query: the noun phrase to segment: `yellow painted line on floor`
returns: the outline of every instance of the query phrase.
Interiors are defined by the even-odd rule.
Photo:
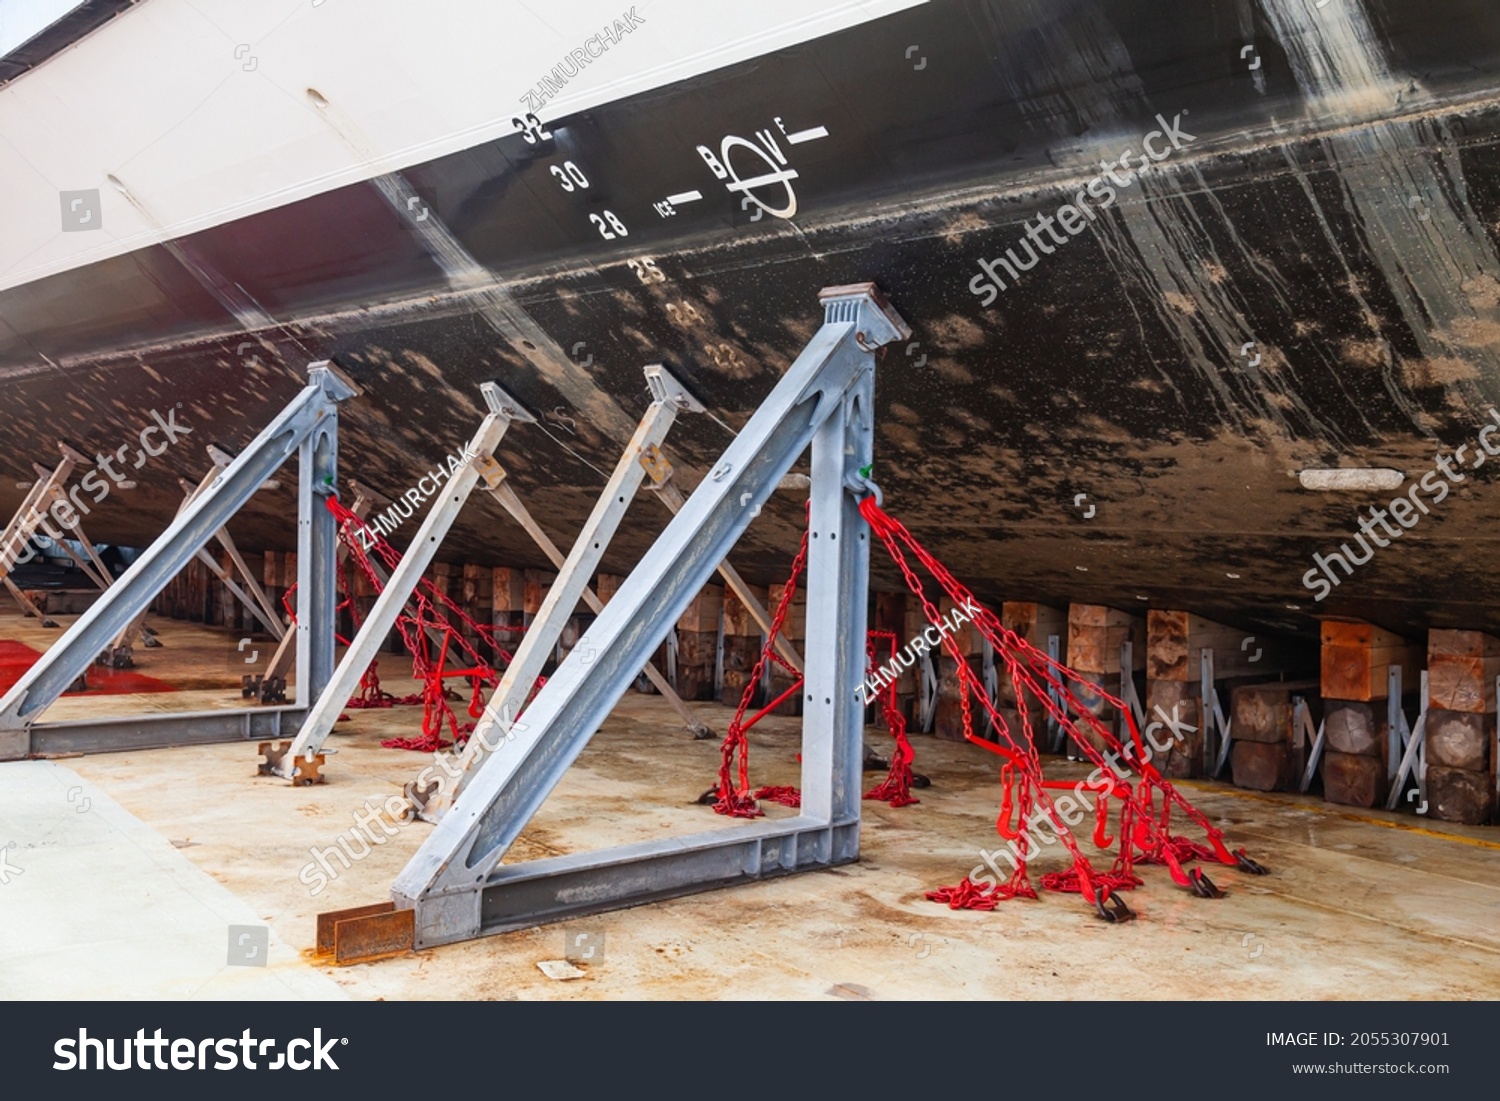
[[[1349,820],[1412,833],[1420,836],[1492,850],[1500,851],[1500,842],[1496,842],[1438,831],[1421,826],[1356,814],[1324,803],[1293,801],[1260,793],[1198,782],[1180,780],[1172,782],[1174,787],[1189,787],[1204,793],[1230,796],[1269,804],[1284,808],[1303,809],[1336,816]]]

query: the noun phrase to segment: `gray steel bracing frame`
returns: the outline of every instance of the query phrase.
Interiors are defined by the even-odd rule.
[[[511,423],[534,423],[534,417],[493,382],[480,386],[490,411],[465,450],[475,456],[446,484],[382,591],[299,733],[272,771],[295,780],[300,763],[317,754],[363,675],[473,491],[482,486],[515,518],[560,571],[496,692],[496,698],[525,698],[578,602],[567,598],[575,589],[594,613],[604,607],[588,583],[643,475],[641,445],[627,447],[619,466],[631,486],[612,482],[600,499],[615,503],[620,512],[605,508],[612,522],[607,528],[591,519],[575,541],[575,554],[565,558],[506,481],[506,472],[492,456]],[[654,365],[645,370],[655,398],[637,433],[651,446],[665,434],[679,411],[701,411],[701,406],[662,368]],[[693,729],[708,730],[648,663],[647,675]],[[451,802],[441,790],[429,794],[417,811],[434,822]]]
[[[67,731],[54,736],[38,721],[43,712],[141,615],[164,586],[185,567],[272,474],[295,452],[299,454],[297,707],[287,709],[297,719],[327,681],[333,669],[336,523],[322,501],[335,484],[337,464],[337,403],[358,393],[326,360],[311,365],[309,383],[251,443],[175,516],[174,521],[0,700],[0,760],[24,756],[38,745],[62,740],[75,747],[95,751],[202,740],[195,730],[217,734],[212,740],[235,740],[281,729],[287,715],[258,709],[254,718],[241,718],[230,710],[189,715],[138,716],[97,722],[56,724]],[[164,736],[155,740],[142,729],[155,726]]]
[[[415,947],[436,945],[778,874],[854,861],[858,857],[866,612],[870,536],[851,489],[863,490],[861,470],[872,461],[874,352],[911,332],[870,284],[824,289],[825,323],[591,626],[588,648],[575,647],[471,780],[397,879],[391,895],[397,908],[414,910]],[[517,865],[500,865],[500,860],[798,457],[810,446],[812,474],[807,590],[801,810],[796,816]]]
[[[65,443],[59,443],[62,460],[51,470],[32,464],[39,480],[33,482],[13,517],[0,534],[0,581],[22,608],[23,613],[38,618],[44,627],[55,628],[59,625],[49,618],[10,578],[10,564],[18,558],[26,545],[47,517],[46,509],[55,499],[53,495],[79,464],[87,461],[85,456]]]

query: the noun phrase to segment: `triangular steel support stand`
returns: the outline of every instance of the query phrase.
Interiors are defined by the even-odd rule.
[[[309,383],[244,450],[178,513],[172,523],[19,680],[0,700],[0,761],[34,753],[94,752],[275,737],[300,725],[310,700],[317,696],[333,671],[336,592],[334,518],[322,501],[336,484],[338,403],[360,392],[332,364],[324,360],[311,365]],[[110,719],[41,723],[40,716],[142,615],[165,585],[191,561],[242,506],[296,452],[299,456],[297,705],[291,707],[138,715]]]
[[[490,738],[494,749],[397,879],[391,897],[420,948],[772,876],[855,861],[859,843],[866,612],[870,533],[856,506],[873,452],[875,351],[911,333],[871,283],[824,289],[825,320],[821,328],[588,630],[589,648],[575,647],[515,723],[506,721],[475,733]],[[801,802],[798,815],[521,864],[499,862],[793,464],[811,446],[811,469]]]

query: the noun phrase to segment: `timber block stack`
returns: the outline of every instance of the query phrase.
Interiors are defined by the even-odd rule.
[[[910,667],[903,667],[897,683],[898,703],[910,698],[911,720],[908,727],[908,733],[920,733],[916,720],[919,718],[922,674],[920,659],[910,647],[911,642],[927,628],[928,624],[919,602],[914,597],[905,601],[902,622],[896,632],[898,639],[895,655],[882,652],[879,664],[886,665],[897,655],[905,654],[913,659]],[[934,731],[924,731],[930,733],[935,732],[936,720],[934,716]],[[939,670],[934,661],[934,674]]]
[[[601,573],[596,577],[596,594],[603,604],[607,605],[617,592],[625,580],[623,576]]]
[[[707,585],[695,596],[677,622],[678,653],[676,691],[683,700],[710,700],[714,698],[714,676],[717,654],[718,634],[723,608],[723,589],[717,585]]]
[[[1147,615],[1147,688],[1144,704],[1148,723],[1163,722],[1161,715],[1171,716],[1181,737],[1174,737],[1170,725],[1156,736],[1159,742],[1171,737],[1173,744],[1164,757],[1151,748],[1153,765],[1172,778],[1197,777],[1203,775],[1203,750],[1202,689],[1200,659],[1201,651],[1206,646],[1215,648],[1216,663],[1218,656],[1218,625],[1187,612],[1152,609]]]
[[[524,571],[509,567],[492,567],[491,574],[490,605],[492,626],[497,629],[496,638],[508,652],[514,654],[523,636],[519,631],[505,629],[524,627],[525,590]]]
[[[429,567],[426,577],[436,593],[453,600],[453,565],[445,562],[432,562]],[[456,618],[442,602],[434,596],[432,611],[433,617],[457,627]],[[453,644],[451,650],[458,661],[462,661],[460,648]]]
[[[1426,729],[1428,815],[1440,820],[1479,825],[1493,819],[1496,807],[1496,678],[1500,673],[1500,639],[1477,631],[1432,629],[1428,638],[1429,702]]]
[[[1395,634],[1364,623],[1329,620],[1322,623],[1322,666],[1321,685],[1324,702],[1326,744],[1321,766],[1325,801],[1349,806],[1372,807],[1384,803],[1389,787],[1387,700],[1389,667],[1394,664],[1402,666],[1404,688],[1416,685],[1423,666],[1423,651]]]
[[[806,592],[805,575],[795,592],[782,627],[782,634],[790,640],[799,653],[805,653],[806,629]],[[771,678],[771,698],[775,698],[791,687],[795,680],[794,676],[779,666],[774,666]],[[800,716],[803,712],[803,693],[797,692],[775,709],[774,714],[788,716]],[[787,586],[783,583],[769,586],[767,611],[773,618]]]
[[[1001,606],[1001,619],[1004,626],[1044,654],[1048,653],[1049,636],[1058,636],[1059,659],[1065,662],[1068,633],[1068,613],[1064,610],[1032,602],[1005,601]],[[1018,705],[1018,689],[1003,661],[996,656],[997,690],[997,710],[1005,722],[1017,747],[1024,748],[1025,742]],[[1048,715],[1041,700],[1027,689],[1026,706],[1033,733],[1040,743],[1035,747],[1038,752],[1045,751]]]
[[[965,619],[936,646],[928,650],[936,665],[938,695],[934,724],[936,736],[952,741],[964,741],[964,729],[958,661],[953,657],[947,640],[952,642],[969,667],[975,683],[982,687],[984,639],[971,622]],[[970,695],[971,722],[976,736],[982,736],[987,726],[987,713],[977,697]],[[943,597],[939,606],[943,620],[953,623],[959,607],[949,598]],[[922,616],[908,642],[914,642],[931,626]],[[942,633],[940,625],[932,634]],[[931,635],[922,640],[926,646]]]
[[[724,641],[723,681],[718,702],[731,707],[738,707],[759,659],[763,643],[762,629],[732,589],[724,588],[722,611],[724,627]],[[749,585],[750,593],[765,606],[768,599],[768,588]],[[752,696],[752,706],[761,703],[761,693],[758,689]]]
[[[1318,720],[1320,680],[1275,682],[1235,687],[1231,694],[1231,717],[1232,741],[1230,756],[1233,782],[1236,786],[1257,791],[1294,791],[1305,759],[1306,746],[1299,743],[1294,725],[1296,697],[1308,699],[1314,727]]]
[[[212,593],[215,606],[211,623],[237,632],[240,627],[240,612],[243,607],[224,582],[217,577],[213,578]],[[221,546],[209,548],[209,553],[214,555],[221,570],[231,578],[238,580],[237,569],[227,549]],[[347,612],[343,615],[347,620]]]
[[[295,587],[297,580],[297,556],[295,552],[280,552],[266,551],[263,578],[263,586],[273,605],[285,615],[285,599],[288,592]],[[182,614],[176,618],[185,618]]]
[[[463,564],[459,591],[453,598],[472,623],[484,623],[489,619],[491,607],[490,587],[492,583],[491,569],[473,564]],[[494,660],[487,643],[483,642],[476,629],[466,623],[463,629],[464,638],[486,659]]]
[[[351,595],[353,606],[358,612],[361,623],[366,622],[378,598],[374,583],[363,571],[356,569],[352,571],[353,591]],[[382,641],[380,649],[390,650],[390,638],[394,637],[399,644],[399,633],[393,628],[387,639]]]
[[[1204,725],[1202,673],[1202,651],[1212,651],[1215,684],[1234,679],[1278,675],[1292,669],[1313,671],[1316,658],[1297,644],[1256,638],[1241,630],[1185,611],[1153,610],[1147,614],[1147,688],[1144,702],[1148,723],[1162,723],[1154,737],[1158,744],[1169,738],[1172,744],[1163,760],[1152,746],[1152,762],[1173,778],[1200,777],[1204,769]],[[1257,749],[1252,746],[1238,753],[1242,772],[1249,782],[1245,786],[1260,789],[1268,774],[1275,775],[1287,764],[1274,749]],[[1281,729],[1268,714],[1256,714],[1267,723],[1261,745],[1270,746],[1286,741],[1280,737],[1271,738],[1271,728]],[[1281,690],[1271,686],[1268,701],[1274,701]],[[1221,694],[1221,705],[1234,709],[1233,694],[1227,702]],[[1239,730],[1238,720],[1231,720],[1236,737]]]
[[[552,584],[556,579],[555,573],[540,570],[528,569],[523,571],[523,609],[528,626],[540,609]]]
[[[1067,666],[1098,688],[1118,698],[1122,689],[1121,648],[1125,641],[1132,642],[1132,668],[1127,675],[1146,668],[1146,627],[1144,618],[1104,606],[1074,603],[1069,605],[1067,656]],[[1086,710],[1098,717],[1107,728],[1116,722],[1115,709],[1100,695],[1089,694],[1080,686],[1074,683],[1072,690]],[[1107,753],[1109,746],[1091,730],[1084,727],[1083,731],[1097,750]]]

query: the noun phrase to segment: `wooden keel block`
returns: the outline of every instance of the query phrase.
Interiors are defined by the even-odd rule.
[[[907,594],[903,592],[876,592],[871,595],[873,604],[869,620],[870,630],[888,631],[902,636],[905,626],[905,618],[907,607]],[[905,642],[905,638],[898,639],[898,646]]]
[[[1338,804],[1368,808],[1383,804],[1389,786],[1385,764],[1377,757],[1353,755],[1330,750],[1323,755],[1322,770],[1325,801]]]
[[[596,594],[602,603],[607,604],[619,589],[624,580],[623,576],[600,573],[597,577]]]
[[[1091,674],[1086,677],[1086,684],[1072,683],[1071,688],[1084,714],[1074,716],[1074,720],[1080,734],[1099,752],[1107,753],[1111,748],[1106,740],[1096,732],[1083,716],[1092,714],[1112,733],[1116,722],[1116,710],[1104,694],[1118,698],[1120,694],[1120,678],[1118,674],[1110,676]]]
[[[1493,815],[1495,807],[1495,792],[1488,772],[1430,766],[1427,775],[1427,794],[1430,816],[1445,821],[1475,825],[1487,823]]]
[[[934,651],[950,656],[949,638],[958,652],[968,657],[981,657],[984,650],[984,638],[969,619],[965,618],[961,623],[934,647]],[[955,624],[958,607],[952,600],[945,597],[940,602],[939,607],[944,621]],[[943,633],[940,625],[932,634],[938,635]]]
[[[1059,645],[1059,659],[1066,664],[1068,635],[1067,611],[1033,602],[1018,602],[1006,601],[1001,606],[1001,618],[1004,626],[1044,654],[1048,653],[1049,638],[1056,635]],[[1013,706],[1017,701],[1016,689],[1005,663],[996,657],[997,695],[1000,702]],[[1028,703],[1034,710],[1040,706],[1033,700]]]
[[[1387,745],[1388,725],[1384,708],[1378,710],[1369,703],[1334,700],[1327,700],[1326,705],[1325,732],[1328,747],[1338,753],[1376,758],[1381,758]]]
[[[755,639],[758,644],[762,634],[761,628],[734,590],[726,587],[723,591],[722,602],[725,638],[732,636]],[[766,606],[769,593],[767,586],[747,586],[751,595],[757,599],[762,607]],[[600,578],[602,586],[604,574]]]
[[[717,633],[724,602],[724,590],[715,584],[704,587],[693,599],[677,622],[679,632]]]
[[[1132,663],[1135,671],[1146,667],[1146,637],[1145,622],[1142,618],[1104,606],[1073,604],[1069,608],[1067,651],[1067,665],[1075,671],[1084,674],[1119,675],[1121,646],[1127,641],[1132,642]]]
[[[1196,681],[1201,679],[1201,654],[1204,649],[1213,650],[1215,675],[1220,678],[1242,675],[1283,667],[1284,662],[1266,662],[1267,640],[1256,640],[1245,632],[1184,611],[1152,610],[1147,614],[1147,651],[1146,670],[1149,679]]]
[[[1189,682],[1154,680],[1148,682],[1145,702],[1148,723],[1154,721],[1165,722],[1170,719],[1179,723],[1188,722],[1196,725],[1199,712],[1201,685],[1197,682]]]
[[[1232,689],[1232,735],[1235,742],[1247,742],[1277,745],[1290,745],[1293,709],[1290,690],[1282,685],[1274,684],[1242,686]]]
[[[525,611],[525,590],[524,571],[507,567],[493,567],[491,571],[491,612],[502,613],[520,613]]]
[[[1386,699],[1388,695],[1388,673],[1391,665],[1400,665],[1403,670],[1403,687],[1415,687],[1424,666],[1425,652],[1422,647],[1412,645],[1400,636],[1365,623],[1324,620],[1321,631],[1321,695],[1330,699],[1365,702]]]
[[[1174,745],[1167,757],[1162,771],[1172,779],[1183,779],[1201,777],[1204,771],[1203,754],[1203,733],[1201,724],[1194,723],[1191,728],[1184,725],[1179,727],[1182,736],[1174,739]]]
[[[964,741],[961,691],[958,663],[948,656],[938,657],[939,679],[938,699],[933,731],[938,737],[952,741]],[[982,703],[971,694],[970,701],[971,718],[976,736],[982,735],[987,714]],[[968,657],[966,661],[976,683],[982,684],[982,663],[979,657]]]
[[[1430,764],[1442,767],[1488,772],[1490,765],[1490,747],[1495,735],[1496,715],[1464,711],[1455,711],[1430,708],[1427,715],[1426,744]]]
[[[538,570],[524,570],[523,575],[523,611],[529,615],[534,615],[539,611],[551,585],[556,579],[555,573]]]
[[[782,635],[798,644],[806,638],[806,600],[805,577],[799,582],[789,604],[782,626]],[[786,589],[785,583],[769,585],[767,612],[773,619]]]
[[[719,700],[725,706],[738,707],[761,652],[761,640],[759,635],[751,636],[726,634],[724,640],[724,659],[723,684]]]
[[[996,710],[1006,726],[1006,731],[1002,732],[997,729],[991,739],[1004,746],[1013,746],[1024,753],[1029,746],[1039,753],[1046,752],[1047,728],[1046,715],[1033,711],[1028,713],[1033,729],[1034,740],[1028,739],[1022,727],[1019,711],[1011,706],[999,705]]]
[[[1292,780],[1291,755],[1287,745],[1262,742],[1236,740],[1231,747],[1231,761],[1233,782],[1237,787],[1259,791],[1279,791],[1290,790]]]
[[[1431,629],[1428,634],[1428,678],[1430,706],[1453,712],[1494,713],[1496,708],[1495,685],[1500,672],[1500,638],[1474,631]]]
[[[1199,683],[1162,680],[1148,681],[1145,703],[1147,725],[1141,732],[1148,742],[1152,763],[1169,776],[1175,778],[1190,778],[1202,775],[1202,731],[1200,697],[1201,687]],[[1167,750],[1159,750],[1149,744],[1152,738],[1158,744],[1170,744]],[[1151,724],[1160,724],[1153,729]]]

